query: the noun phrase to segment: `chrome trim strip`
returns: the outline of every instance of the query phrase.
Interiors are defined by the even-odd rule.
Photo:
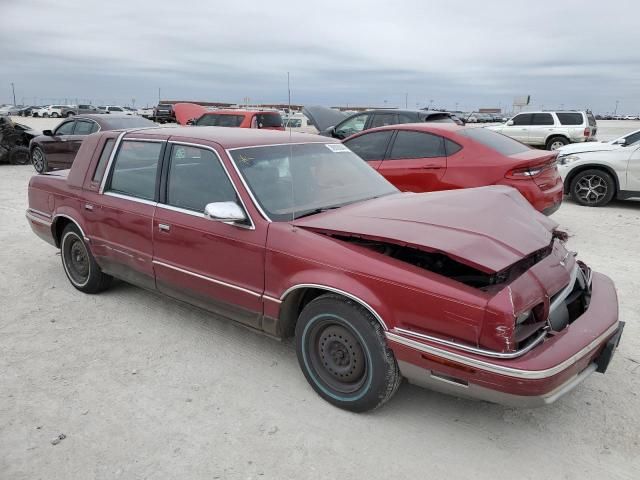
[[[52,224],[52,222],[48,220],[42,219],[32,214],[31,212],[27,211],[25,214],[26,218],[30,221],[44,225],[49,227],[50,228]]]
[[[157,202],[152,201],[136,197],[118,193],[112,191],[108,191],[103,194],[105,195],[136,202],[141,203],[152,206],[157,206]]]
[[[521,349],[514,352],[498,352],[479,348],[443,339],[401,328],[396,327],[390,331],[401,335],[410,336],[422,340],[433,342],[467,352],[489,357],[493,358],[510,359],[519,357],[527,353],[543,341],[547,334],[546,329],[528,345]]]
[[[90,242],[89,236],[88,238],[85,233],[77,221],[72,217],[65,214],[57,214],[53,216],[52,221],[52,225],[56,220],[59,216],[60,217],[66,218],[72,221],[80,231],[85,241]]]
[[[553,367],[543,370],[524,370],[495,364],[456,353],[448,351],[413,340],[390,332],[386,332],[387,339],[391,341],[417,350],[422,352],[431,354],[468,366],[480,369],[489,372],[516,378],[529,379],[541,379],[553,376],[561,372],[572,365],[581,358],[587,355],[600,346],[603,340],[615,333],[620,323],[616,322],[603,333],[579,351],[567,359]]]
[[[29,212],[32,212],[40,215],[47,218],[51,218],[51,214],[46,212],[41,211],[30,207],[26,210]]]
[[[282,300],[272,297],[271,297],[267,295],[263,295],[263,299],[266,300],[268,300],[274,303],[281,304],[282,302]]]
[[[140,138],[130,137],[132,138],[127,138],[123,140],[126,141],[147,142],[152,143],[164,143],[168,141],[163,139],[145,138]]]
[[[340,294],[360,304],[368,310],[376,319],[381,325],[386,332],[388,328],[381,316],[366,302],[352,294],[336,288],[318,284],[298,284],[289,288],[281,295],[280,300],[283,301],[288,294],[300,288],[315,288],[329,291],[331,292]]]
[[[307,144],[339,144],[342,142],[336,141],[330,141],[333,140],[327,137],[327,141],[319,141],[315,142],[311,141],[297,142],[289,142],[274,144],[252,145],[251,146],[237,147],[226,149],[227,152],[237,150],[265,147],[276,146],[300,145]]]
[[[99,189],[99,194],[103,194],[107,178],[108,178],[113,161],[121,143],[122,139],[127,133],[126,129],[117,137],[113,147],[106,167],[103,174]]]
[[[230,288],[252,295],[256,297],[262,297],[262,294],[256,292],[245,288],[241,287],[219,280],[187,270],[156,260],[153,260],[152,263],[161,266],[192,276],[208,281],[212,283]]]
[[[223,222],[230,225],[251,230],[255,230],[255,224],[241,196],[235,183],[231,177],[227,168],[223,160],[217,151],[211,146],[201,144],[186,142],[169,140],[168,143],[206,149],[211,151],[217,156],[218,160],[225,172],[229,181],[233,187],[240,202],[250,222],[250,226],[240,224]],[[178,207],[174,207],[164,204],[158,204],[160,206],[169,207],[169,209],[180,208]],[[196,213],[183,209],[178,211],[184,211],[192,214]],[[205,216],[203,212],[201,216]],[[232,163],[234,162],[230,159]]]

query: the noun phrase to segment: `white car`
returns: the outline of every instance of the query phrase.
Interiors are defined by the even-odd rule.
[[[98,109],[101,113],[105,113],[107,114],[111,113],[115,113],[127,115],[134,115],[135,111],[125,109],[125,108],[121,106],[108,105],[106,106],[99,106]]]
[[[583,142],[583,143],[567,145],[557,149],[559,158],[570,154],[600,151],[606,151],[615,150],[635,143],[640,141],[640,130],[637,130],[607,142]]]
[[[508,136],[528,145],[545,148],[549,150],[555,150],[570,143],[579,143],[593,140],[597,132],[597,126],[595,118],[590,112],[576,111],[537,111],[535,112],[523,112],[516,115],[503,124],[489,127],[488,128]]]
[[[597,207],[606,205],[614,198],[623,199],[640,198],[640,130],[615,140],[616,145],[606,144],[615,148],[566,153],[562,152],[558,159],[558,170],[563,180],[565,193],[569,194],[580,205]]]
[[[32,116],[36,117],[40,117],[49,118],[47,117],[55,118],[59,118],[63,116],[63,110],[65,110],[69,107],[66,105],[49,105],[33,111]]]

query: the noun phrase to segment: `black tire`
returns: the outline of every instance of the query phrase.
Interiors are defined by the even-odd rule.
[[[616,192],[616,183],[610,174],[604,170],[598,169],[588,169],[578,173],[571,179],[569,192],[572,198],[580,205],[592,207],[600,207],[609,203],[613,198]]]
[[[295,330],[297,358],[300,366],[307,380],[315,391],[328,402],[340,408],[355,412],[362,412],[378,408],[390,399],[396,391],[402,379],[393,353],[386,343],[382,326],[367,309],[356,302],[336,294],[325,294],[315,299],[305,306],[298,319]]]
[[[569,144],[569,140],[565,137],[561,136],[555,136],[548,139],[546,145],[546,149],[549,150],[556,150],[556,149],[566,145]]]
[[[44,173],[48,171],[48,163],[46,155],[42,149],[38,145],[31,150],[31,162],[36,172],[40,173]]]
[[[47,113],[43,113],[42,117],[45,118],[49,118],[49,114]]]
[[[27,165],[30,161],[30,153],[28,147],[14,147],[10,153],[10,163],[16,165]]]
[[[66,113],[66,117],[71,117],[75,115],[75,113],[71,111],[70,111]]]
[[[95,260],[83,238],[83,236],[77,226],[73,224],[68,224],[63,231],[60,243],[61,256],[64,271],[72,285],[77,289],[85,293],[98,293],[109,287],[112,281],[112,277],[103,273]]]
[[[60,116],[57,112],[53,112],[52,114],[51,112],[51,117],[54,118],[58,118]]]

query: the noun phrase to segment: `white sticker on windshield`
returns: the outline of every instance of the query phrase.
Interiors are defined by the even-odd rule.
[[[332,144],[325,144],[326,147],[330,150],[335,153],[341,153],[350,152],[350,150],[344,145],[339,143],[336,143]]]

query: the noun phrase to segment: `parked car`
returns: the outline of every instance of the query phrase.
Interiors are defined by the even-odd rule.
[[[173,106],[175,114],[176,120],[180,125],[209,126],[267,129],[276,130],[284,130],[282,117],[278,111],[241,109],[223,109],[211,111],[200,105],[188,103],[178,103]]]
[[[13,108],[15,108],[13,105],[5,104],[1,105],[0,106],[0,116],[5,116],[9,115],[9,111]]]
[[[567,145],[557,149],[559,159],[566,155],[578,153],[613,150],[629,146],[639,141],[640,141],[640,130],[636,130],[608,142],[601,142],[597,141],[574,144]]]
[[[585,206],[599,207],[608,204],[613,198],[622,199],[640,198],[640,130],[617,140],[615,144],[607,144],[611,148],[569,153],[565,152],[559,157],[559,170],[564,182],[564,191],[568,194],[579,204]]]
[[[447,123],[455,124],[459,122],[451,113],[447,112],[420,110],[398,110],[382,109],[380,110],[371,110],[354,114],[348,117],[334,126],[319,125],[315,125],[321,135],[339,139],[343,139],[365,130],[382,126],[410,123],[432,122]],[[311,117],[307,115],[312,122],[316,123],[313,116],[313,112],[311,112]]]
[[[554,150],[570,143],[579,143],[593,140],[597,132],[597,126],[595,118],[590,112],[566,111],[553,112],[549,111],[539,112],[524,112],[516,115],[502,125],[487,127],[511,137],[521,142],[532,146],[543,147],[549,150]]]
[[[74,115],[85,114],[96,114],[103,113],[98,108],[92,105],[83,104],[79,105],[74,105],[68,106],[62,109],[62,116],[69,117]]]
[[[134,115],[134,113],[130,111],[125,109],[124,107],[111,105],[106,105],[108,106],[98,106],[99,113],[109,114],[116,113],[120,115]]]
[[[483,128],[458,126],[453,124],[427,123],[389,126],[365,131],[348,138],[343,143],[402,191],[423,192],[476,187],[490,185],[508,185],[516,189],[538,210],[549,216],[560,207],[563,196],[563,184],[556,165],[556,153],[536,150],[501,134]]]
[[[167,123],[176,123],[176,118],[175,113],[173,109],[173,104],[158,104],[155,108],[153,114],[153,120],[160,124]]]
[[[154,115],[154,108],[150,108],[146,107],[148,108],[138,108],[136,113],[140,116],[151,119]]]
[[[31,116],[33,111],[42,108],[41,106],[27,106],[25,107],[24,107],[19,111],[17,115],[26,117]]]
[[[566,249],[556,223],[534,210],[513,188],[498,186],[423,194],[401,193],[338,141],[305,134],[237,129],[179,127],[127,132],[102,132],[86,138],[71,169],[30,178],[27,221],[38,236],[60,249],[63,269],[72,285],[81,292],[97,293],[107,288],[113,277],[190,302],[278,338],[294,337],[299,364],[311,387],[331,404],[353,411],[366,411],[384,404],[396,392],[403,376],[411,382],[460,395],[513,405],[532,406],[554,402],[596,371],[605,372],[622,334],[615,288],[610,278],[591,270]]]
[[[63,116],[63,110],[69,106],[63,105],[48,105],[36,110],[31,111],[34,117],[55,118],[59,118]]]
[[[87,135],[103,130],[116,130],[130,128],[142,128],[156,126],[154,122],[137,116],[91,114],[74,116],[59,124],[54,130],[44,130],[41,135],[32,139],[29,145],[31,162],[37,172],[42,173],[55,169],[66,169],[71,166],[81,144]]]

